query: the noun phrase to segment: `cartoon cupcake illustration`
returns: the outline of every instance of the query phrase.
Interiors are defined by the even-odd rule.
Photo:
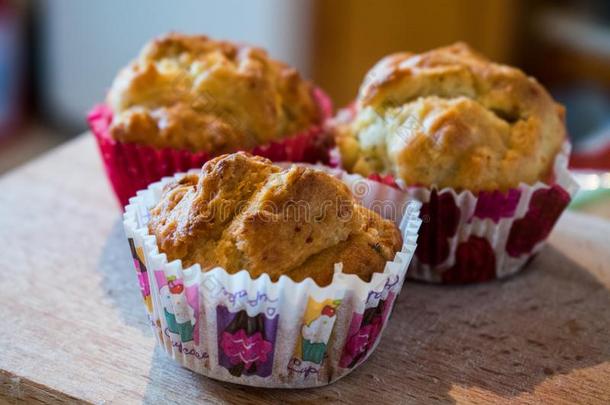
[[[336,308],[341,302],[337,300],[329,304],[324,305],[321,311],[316,318],[304,324],[301,330],[302,334],[301,351],[301,360],[314,363],[318,365],[322,363],[333,328],[336,318]]]
[[[378,305],[366,309],[363,314],[354,314],[348,339],[340,361],[340,367],[353,368],[365,359],[366,355],[372,351],[382,330],[384,323],[388,316],[394,296],[388,296],[387,300],[380,300]]]
[[[176,280],[175,276],[169,276],[163,279],[159,290],[159,294],[164,310],[164,315],[167,325],[168,331],[180,336],[182,342],[189,342],[193,340],[194,327],[190,319],[194,319],[194,309],[189,305],[175,305],[172,295],[179,295],[184,289],[182,282]]]
[[[263,314],[258,314],[250,317],[244,309],[233,315],[226,307],[218,307],[219,326],[219,340],[220,364],[228,369],[231,374],[238,377],[242,375],[257,375],[263,377],[268,376],[271,372],[271,365],[273,361],[273,354],[274,338],[277,327],[277,317],[270,319]]]

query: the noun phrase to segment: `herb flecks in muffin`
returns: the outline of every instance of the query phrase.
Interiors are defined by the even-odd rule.
[[[337,117],[337,141],[345,169],[364,175],[376,173],[393,175],[412,185],[450,187],[460,190],[504,190],[516,187],[521,182],[528,184],[547,180],[555,158],[566,137],[563,107],[557,104],[539,83],[516,68],[494,63],[470,49],[467,45],[459,43],[420,54],[400,53],[383,58],[367,75],[351,113]]]

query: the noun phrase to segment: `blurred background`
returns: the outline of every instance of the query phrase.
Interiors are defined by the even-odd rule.
[[[366,71],[380,58],[389,53],[403,50],[420,51],[464,40],[493,59],[518,66],[541,81],[568,109],[568,125],[577,153],[572,164],[581,167],[610,168],[610,2],[603,0],[565,1],[483,0],[440,1],[378,0],[258,0],[242,1],[184,0],[179,2],[161,1],[0,0],[0,174],[85,131],[85,115],[92,106],[102,100],[117,70],[127,63],[152,36],[173,30],[247,42],[265,47],[274,56],[298,67],[303,75],[314,80],[332,96],[336,106],[342,106],[353,98]]]

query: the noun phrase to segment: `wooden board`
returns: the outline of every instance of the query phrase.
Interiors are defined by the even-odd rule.
[[[92,138],[83,137],[0,179],[0,388],[0,402],[13,402],[18,398],[53,403],[80,400],[97,403],[154,402],[170,401],[222,403],[263,403],[276,400],[291,403],[330,401],[335,402],[413,403],[506,401],[561,403],[610,403],[610,222],[566,212],[548,244],[524,273],[503,281],[464,287],[447,287],[408,283],[402,292],[389,325],[377,350],[364,365],[332,386],[308,390],[277,390],[257,389],[216,382],[175,365],[157,347],[149,329],[123,233],[119,210],[106,182]]]

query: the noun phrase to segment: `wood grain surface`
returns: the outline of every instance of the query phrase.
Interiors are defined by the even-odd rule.
[[[84,402],[103,403],[156,403],[179,400],[184,403],[315,403],[326,402],[349,403],[486,403],[491,402],[554,403],[610,403],[610,223],[593,217],[571,213],[564,214],[549,243],[523,273],[509,279],[474,286],[448,287],[409,283],[405,286],[378,349],[365,364],[332,386],[307,390],[279,390],[257,389],[216,382],[177,366],[155,347],[124,238],[119,208],[108,188],[92,138],[86,135],[7,175],[0,179],[0,402],[37,401],[45,403]]]

